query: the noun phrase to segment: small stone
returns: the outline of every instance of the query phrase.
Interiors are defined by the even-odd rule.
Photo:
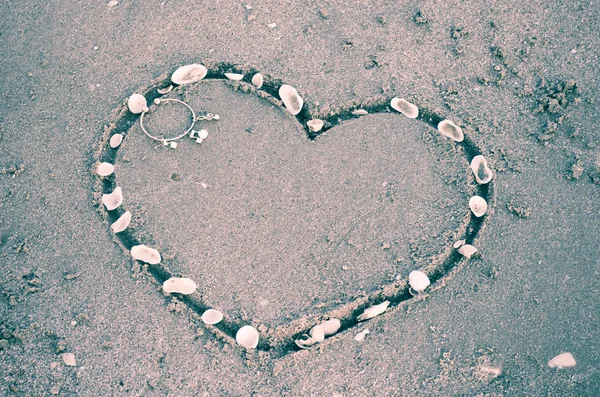
[[[122,190],[120,187],[116,187],[112,193],[108,194],[103,194],[102,198],[102,202],[105,206],[107,210],[111,211],[117,208],[122,204],[123,200]]]
[[[409,275],[409,284],[412,289],[417,292],[422,292],[430,285],[430,281],[428,276],[424,272],[420,271],[412,271]]]
[[[391,302],[386,300],[382,303],[377,305],[372,306],[364,310],[363,314],[359,315],[357,318],[358,321],[364,321],[370,319],[379,315],[386,311],[390,303]]]
[[[64,353],[60,355],[64,363],[68,366],[76,366],[76,362],[75,357],[73,353]]]
[[[106,162],[103,162],[97,165],[96,172],[99,176],[108,176],[114,173],[114,165],[110,163]]]
[[[131,255],[134,260],[138,260],[150,264],[159,264],[162,259],[159,252],[155,249],[148,247],[144,245],[136,245],[131,248]]]
[[[576,361],[571,353],[566,352],[558,355],[552,359],[548,362],[548,366],[551,368],[563,369],[564,368],[573,367],[576,365]]]
[[[177,293],[185,295],[191,294],[195,292],[197,288],[197,284],[192,280],[188,278],[171,277],[163,283],[162,287],[164,292],[169,293]]]
[[[461,128],[449,120],[444,120],[439,123],[437,128],[440,133],[445,136],[448,137],[457,142],[462,142],[464,139],[464,135]]]
[[[119,147],[122,142],[123,138],[123,135],[121,134],[113,134],[110,139],[109,144],[111,148],[115,148]]]

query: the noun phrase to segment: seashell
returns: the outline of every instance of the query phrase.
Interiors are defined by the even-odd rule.
[[[289,85],[283,84],[279,89],[279,95],[283,102],[285,106],[292,115],[297,115],[301,110],[303,106],[304,101],[300,96],[295,88]]]
[[[131,255],[134,260],[138,260],[150,264],[159,264],[161,261],[161,256],[159,252],[155,249],[148,247],[144,245],[136,245],[131,248]]]
[[[64,353],[60,355],[62,359],[66,366],[76,366],[76,361],[75,357],[73,353]]]
[[[177,293],[187,295],[194,293],[197,289],[197,285],[194,281],[189,278],[184,278],[172,277],[163,282],[163,291],[167,293]]]
[[[370,330],[366,329],[357,334],[354,338],[355,341],[360,342],[364,341],[364,340],[366,336],[369,332],[369,331]]]
[[[464,135],[461,128],[453,123],[452,121],[448,120],[443,120],[438,124],[437,128],[439,132],[443,135],[452,139],[457,142],[462,142],[464,139]]]
[[[478,196],[474,196],[470,198],[469,202],[469,206],[471,210],[476,217],[480,217],[484,215],[487,211],[488,207],[486,200],[482,197]]]
[[[453,248],[457,249],[466,243],[466,240],[462,239],[457,241],[453,244]]]
[[[462,255],[468,259],[470,259],[478,250],[473,246],[469,244],[464,244],[458,248],[458,252]]]
[[[309,127],[310,131],[314,132],[318,132],[323,128],[324,124],[323,120],[317,119],[312,119],[307,122],[307,126]]]
[[[567,352],[558,355],[552,359],[548,363],[549,368],[557,368],[559,369],[576,366],[576,361],[571,353]]]
[[[402,98],[393,97],[390,104],[393,109],[405,115],[406,117],[414,119],[418,117],[419,114],[418,107]]]
[[[209,325],[213,325],[218,323],[223,320],[223,315],[220,311],[213,309],[207,309],[203,314],[201,318],[204,323]]]
[[[199,81],[203,79],[207,74],[208,71],[206,67],[200,64],[190,64],[179,68],[172,74],[171,79],[172,82],[179,85],[184,85]]]
[[[428,276],[424,272],[420,271],[412,271],[409,275],[409,284],[412,289],[417,292],[422,292],[430,285],[430,281]]]
[[[319,325],[323,331],[325,336],[329,336],[333,335],[340,329],[341,325],[341,323],[339,319],[331,319],[324,322]]]
[[[112,0],[108,2],[107,5],[108,8],[116,6],[118,3],[118,1],[116,0]]]
[[[325,338],[325,334],[323,328],[319,325],[317,325],[310,329],[309,334],[311,338],[318,342],[323,342]]]
[[[114,171],[114,165],[110,163],[105,162],[98,164],[98,165],[96,169],[96,173],[101,176],[107,176],[111,175]]]
[[[303,349],[312,348],[317,344],[320,343],[308,335],[303,333],[300,337],[295,340],[296,345],[301,348]]]
[[[480,184],[487,184],[492,180],[493,174],[491,170],[488,166],[487,162],[484,156],[480,155],[476,155],[472,160],[470,166],[474,174],[476,181]]]
[[[257,330],[253,326],[246,325],[239,329],[236,334],[236,342],[241,346],[247,349],[253,349],[257,347],[259,339],[259,335]]]
[[[111,211],[119,207],[122,203],[123,199],[122,190],[120,187],[116,187],[112,193],[108,194],[103,194],[102,198],[102,202],[105,206],[107,210]]]
[[[352,110],[352,114],[356,116],[367,115],[368,113],[369,112],[363,109],[357,109],[353,111]]]
[[[147,102],[144,96],[143,95],[134,93],[129,97],[128,102],[128,107],[131,112],[135,114],[137,114],[148,111]]]
[[[238,81],[242,80],[244,76],[243,74],[233,73],[224,73],[227,78],[234,81]]]
[[[255,88],[259,89],[262,87],[264,80],[263,75],[260,73],[256,73],[252,78],[252,84],[253,84]]]
[[[204,129],[203,129],[199,131],[198,136],[199,138],[203,140],[207,138],[208,136],[208,131]]]
[[[164,95],[168,93],[172,90],[173,86],[171,85],[168,86],[163,88],[161,88],[157,89],[157,92],[162,95]]]
[[[111,148],[115,148],[119,147],[122,142],[123,138],[123,135],[121,134],[113,134],[110,139],[109,144]]]
[[[131,211],[127,211],[121,215],[115,222],[111,224],[111,228],[113,232],[114,233],[118,233],[123,231],[129,226],[132,216]]]
[[[372,306],[364,310],[363,314],[359,315],[357,318],[358,321],[364,321],[370,319],[379,315],[386,311],[388,306],[389,306],[390,302],[386,300],[382,303],[377,305]]]

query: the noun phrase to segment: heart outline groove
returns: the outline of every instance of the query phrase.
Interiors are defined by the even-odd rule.
[[[388,300],[390,304],[385,314],[393,313],[410,304],[426,298],[431,293],[441,288],[469,261],[450,245],[436,256],[423,270],[432,282],[427,293],[413,296],[406,280],[398,280],[379,286],[376,291],[367,296],[356,298],[337,307],[325,314],[309,314],[274,329],[260,332],[260,342],[254,350],[239,349],[248,356],[255,350],[259,356],[277,359],[300,350],[293,341],[313,326],[328,318],[339,318],[342,324],[337,333],[325,339],[319,346],[326,346],[352,331],[358,324],[357,315],[367,308]],[[366,110],[369,114],[390,113],[390,97],[379,96],[325,113],[322,109],[314,109],[310,100],[306,100],[300,112],[294,116],[285,109],[278,97],[279,87],[284,84],[282,80],[265,75],[263,86],[257,89],[251,84],[251,78],[258,70],[228,63],[207,63],[208,72],[204,79],[191,84],[200,84],[204,81],[219,81],[245,93],[254,94],[285,112],[289,116],[295,119],[306,133],[307,139],[313,140],[334,127],[358,118],[351,111],[358,108]],[[112,122],[104,128],[101,140],[94,156],[95,161],[116,164],[119,147],[113,149],[108,143],[113,134],[123,134],[123,141],[140,116],[129,111],[125,100],[111,115]],[[476,244],[495,207],[494,181],[484,184],[478,184],[473,177],[469,181],[469,186],[474,188],[475,194],[482,197],[487,201],[489,208],[485,216],[477,217],[469,210],[456,232],[459,240],[465,240],[467,244]],[[207,326],[217,338],[234,345],[236,332],[244,324],[228,317],[225,312],[224,318],[218,324]],[[199,319],[204,311],[212,308],[200,298],[200,293],[190,295],[172,294],[190,309],[192,317]],[[170,76],[163,75],[154,80],[150,85],[138,91],[150,102],[163,96],[156,89],[171,84]],[[151,264],[139,263],[160,284],[174,276],[165,263]],[[148,243],[140,240],[128,228],[112,236],[127,253],[133,246]],[[115,172],[108,176],[96,179],[95,187],[96,195],[111,193],[118,186]],[[414,122],[423,122],[437,131],[437,126],[444,118],[429,109],[419,106],[419,114]],[[466,134],[463,141],[452,143],[462,147],[469,163],[476,155],[482,155],[482,149]],[[120,206],[112,211],[99,204],[103,215],[111,225],[126,211]],[[311,132],[306,122],[315,118],[322,119],[325,126],[318,132]],[[240,81],[229,80],[224,73],[241,73],[245,77]],[[404,117],[398,112],[398,117]]]

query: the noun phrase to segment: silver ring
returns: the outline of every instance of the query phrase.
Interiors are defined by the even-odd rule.
[[[177,140],[189,134],[192,129],[193,129],[194,125],[197,120],[196,114],[192,108],[186,103],[180,100],[174,99],[162,99],[158,98],[154,100],[154,104],[158,105],[164,102],[168,102],[170,101],[180,103],[188,108],[192,114],[192,122],[189,128],[184,132],[178,136],[171,138],[157,137],[149,133],[143,125],[144,115],[149,111],[143,111],[140,118],[140,124],[141,128],[146,135],[154,140],[162,142],[165,145],[170,142]]]

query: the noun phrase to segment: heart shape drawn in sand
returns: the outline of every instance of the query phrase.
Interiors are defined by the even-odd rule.
[[[318,107],[279,80],[259,75],[255,69],[214,62],[203,76],[191,76],[192,83],[178,85],[163,75],[141,91],[141,102],[120,105],[105,129],[96,160],[98,202],[110,225],[132,216],[125,229],[114,233],[115,240],[136,259],[146,246],[154,256],[132,263],[148,272],[160,285],[174,277],[191,277],[199,287],[192,294],[166,293],[168,302],[186,306],[197,318],[210,309],[225,309],[221,321],[207,326],[217,337],[234,344],[239,330],[255,325],[260,337],[257,346],[239,351],[277,359],[302,347],[323,346],[356,329],[360,323],[384,312],[388,313],[425,298],[445,284],[474,253],[474,246],[493,209],[494,193],[490,171],[478,147],[460,128],[434,112],[397,98],[378,97],[335,107]],[[222,112],[219,122],[198,122],[194,128],[212,131],[200,146],[184,137],[175,151],[146,137],[140,128],[139,115],[129,111],[158,99],[182,99],[196,111]],[[183,106],[179,115],[170,117],[155,105],[145,114],[147,127],[156,129],[162,117],[167,125],[190,121]],[[278,312],[265,310],[287,295],[292,297]],[[345,291],[325,297],[320,294],[336,287]],[[106,204],[122,191],[123,200]]]

